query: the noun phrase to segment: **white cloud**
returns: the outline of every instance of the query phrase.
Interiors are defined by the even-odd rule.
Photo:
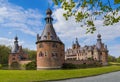
[[[90,45],[95,44],[97,38],[98,30],[102,36],[103,43],[104,42],[106,42],[104,43],[108,45],[110,44],[110,41],[112,41],[119,37],[120,37],[120,23],[115,24],[112,26],[110,26],[106,27],[101,25],[103,25],[102,22],[104,21],[100,20],[96,20],[95,22],[96,28],[97,26],[97,31],[93,34],[85,34],[86,30],[85,29],[87,28],[84,28],[80,27],[80,23],[76,23],[74,17],[70,17],[68,21],[67,22],[63,16],[64,10],[60,9],[62,8],[58,8],[54,11],[53,15],[56,21],[54,24],[55,29],[60,37],[65,43],[67,48],[72,45],[72,42],[77,36],[79,39],[79,41],[81,45]],[[111,49],[113,48],[110,48],[111,52],[110,50],[110,53],[113,53],[115,49],[117,50],[116,52],[118,53],[113,55],[117,55],[119,54],[119,50],[117,49],[118,47],[116,49],[115,44],[114,46],[113,44],[114,48],[112,51]],[[71,44],[67,44],[67,43],[71,43]],[[82,40],[83,42],[81,42]],[[108,42],[109,44],[107,44]],[[84,41],[83,40],[84,38]]]
[[[0,44],[9,46],[13,46],[14,42],[14,39],[4,38],[5,37],[0,37]],[[25,44],[24,43],[24,41],[19,41],[19,45]]]
[[[119,47],[120,49],[120,44],[111,46],[108,47],[110,55],[112,55],[118,57],[120,56],[120,51]]]
[[[0,28],[5,28],[3,27],[10,28],[15,28],[13,29],[18,30],[27,34],[33,35],[33,36],[37,34],[35,33],[39,31],[37,30],[35,30],[39,28],[43,25],[42,24],[40,21],[42,17],[42,16],[36,8],[36,10],[30,9],[25,10],[25,9],[19,6],[17,6],[8,2],[7,0],[0,0]],[[36,29],[34,29],[35,27]]]

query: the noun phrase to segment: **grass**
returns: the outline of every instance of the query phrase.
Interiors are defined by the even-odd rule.
[[[120,71],[120,65],[116,64],[118,65],[115,64],[111,66],[100,67],[98,68],[93,68],[81,69],[65,70],[39,70],[41,71],[33,70],[0,70],[0,82],[37,82],[51,80],[55,80],[64,79],[73,78],[84,77],[97,75],[111,72],[116,71]]]
[[[73,78],[84,77],[97,75],[105,73],[107,73],[115,71],[120,71],[120,66],[114,65],[112,66],[110,66],[95,68],[79,69],[69,70],[39,70],[41,71],[33,70],[0,70],[0,82],[37,82],[51,80],[57,80],[62,79]]]

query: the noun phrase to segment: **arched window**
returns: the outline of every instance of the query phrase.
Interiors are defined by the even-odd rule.
[[[47,56],[48,55],[46,50],[45,52],[45,56]]]
[[[43,57],[44,55],[41,51],[39,54],[39,57]]]

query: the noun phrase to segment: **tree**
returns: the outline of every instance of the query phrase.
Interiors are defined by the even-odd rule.
[[[26,64],[25,68],[27,69],[25,70],[36,70],[36,61],[33,61],[31,62],[27,64]]]
[[[37,52],[35,50],[31,50],[27,53],[29,54],[29,59],[32,60],[36,60],[36,56]]]
[[[69,17],[73,16],[75,18],[76,22],[82,22],[81,25],[81,27],[86,27],[86,31],[87,29],[86,33],[94,33],[95,30],[96,32],[95,20],[103,20],[103,26],[113,25],[114,24],[119,22],[120,21],[120,17],[118,13],[120,9],[120,3],[119,5],[120,0],[115,0],[115,3],[118,3],[116,4],[111,4],[112,0],[68,0],[70,1],[66,0],[53,0],[53,2],[57,5],[61,5],[62,9],[64,9],[66,11],[63,15],[67,21],[69,18]]]
[[[120,55],[117,59],[117,63],[118,61],[120,64]]]
[[[9,69],[20,69],[20,64],[18,62],[14,62],[11,64],[11,68]]]
[[[114,56],[108,55],[108,62],[116,62],[117,60]]]
[[[24,50],[24,53],[25,51],[28,55],[28,58],[31,60],[36,60],[36,53],[37,53],[35,50],[31,50],[27,48],[22,49]]]
[[[9,49],[11,48],[4,45],[0,45],[0,64],[6,64],[7,66],[8,62],[8,57],[11,50]]]

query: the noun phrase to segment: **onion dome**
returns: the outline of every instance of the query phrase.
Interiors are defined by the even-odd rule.
[[[101,38],[101,34],[98,34],[97,37],[100,38]]]
[[[46,12],[46,14],[52,15],[52,12],[50,8],[48,8]]]
[[[13,39],[15,39],[14,44],[12,49],[12,53],[17,53],[19,49],[18,41],[18,37],[17,36]]]
[[[17,41],[18,39],[17,35],[14,39]]]

